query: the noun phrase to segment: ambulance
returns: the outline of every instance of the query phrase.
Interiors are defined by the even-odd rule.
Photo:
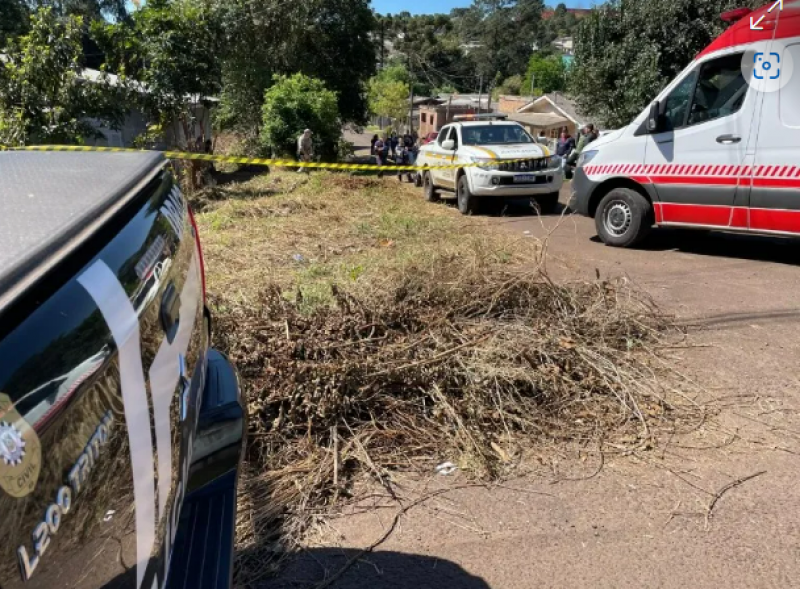
[[[721,15],[733,24],[694,59],[630,125],[596,140],[581,154],[571,188],[570,207],[577,213],[594,218],[598,236],[608,245],[626,247],[639,243],[654,226],[699,228],[773,235],[800,236],[800,0],[786,0],[772,3],[756,11],[742,8]]]
[[[443,127],[435,140],[425,145],[420,149],[416,164],[424,168],[421,173],[421,181],[426,199],[432,202],[438,200],[443,192],[456,197],[459,211],[463,214],[473,214],[489,201],[497,203],[509,200],[524,200],[535,205],[541,213],[549,213],[555,209],[563,179],[561,158],[551,154],[547,147],[538,143],[519,123],[506,120],[506,115],[494,113],[454,116],[454,122]]]

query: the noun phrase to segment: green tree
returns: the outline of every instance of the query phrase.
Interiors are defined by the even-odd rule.
[[[763,0],[673,0],[613,0],[601,7],[594,9],[590,15],[581,21],[575,39],[575,63],[571,72],[572,92],[583,110],[595,116],[599,122],[611,126],[625,125],[640,112],[674,76],[678,73],[714,38],[722,32],[726,25],[718,16],[726,10],[744,4],[755,7],[763,4]]]
[[[506,95],[519,96],[523,91],[523,80],[521,75],[515,75],[507,78],[496,88],[494,93],[495,97],[502,95]]]
[[[297,139],[306,127],[312,130],[315,152],[326,158],[334,158],[341,131],[341,121],[338,108],[338,99],[336,93],[328,89],[323,81],[299,73],[290,77],[278,75],[274,77],[274,83],[265,93],[262,110],[263,122],[261,132],[261,142],[264,149],[282,155],[296,154]]]
[[[386,116],[394,119],[396,123],[407,118],[409,107],[409,85],[402,81],[398,81],[390,79],[384,79],[379,76],[377,76],[370,81],[368,94],[370,111],[377,115]]]
[[[109,24],[95,23],[93,33],[107,53],[108,67],[130,79],[136,79],[146,91],[137,93],[139,105],[159,127],[177,120],[184,126],[184,137],[190,138],[191,106],[206,96],[217,96],[221,87],[221,61],[219,57],[222,36],[216,16],[208,5],[187,0],[149,0],[140,11],[134,13],[131,22]]]
[[[123,85],[112,86],[105,76],[90,83],[81,79],[83,20],[79,17],[57,17],[50,8],[38,10],[32,19],[30,32],[11,41],[6,50],[7,60],[0,64],[0,126],[7,138],[20,145],[28,142],[55,143],[79,143],[88,137],[99,135],[88,119],[94,119],[112,128],[118,128],[126,112],[127,94]]]
[[[0,0],[0,52],[5,47],[9,40],[24,34],[28,31],[30,23],[30,12],[26,4],[21,0]]]
[[[562,58],[559,56],[551,56],[545,57],[535,54],[529,59],[527,71],[521,85],[525,92],[529,93],[532,86],[539,93],[547,93],[564,90],[565,85],[566,73]]]
[[[371,36],[375,28],[375,19],[367,0],[309,0],[302,2],[287,2],[283,0],[266,0],[259,2],[248,0],[208,0],[214,3],[225,35],[221,57],[224,71],[220,119],[223,124],[249,133],[258,127],[261,121],[260,110],[265,90],[272,84],[275,74],[289,75],[298,72],[324,81],[329,89],[337,93],[338,107],[344,121],[364,122],[366,114],[365,88],[367,80],[375,73],[376,57],[375,44]]]

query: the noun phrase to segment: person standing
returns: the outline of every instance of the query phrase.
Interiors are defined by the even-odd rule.
[[[377,139],[373,147],[373,150],[377,166],[384,166],[384,156],[385,142],[381,138],[377,138]],[[378,170],[378,177],[382,177],[382,171]]]
[[[565,157],[569,156],[575,148],[575,139],[569,135],[568,131],[562,131],[558,140],[556,148],[556,153],[558,156]]]
[[[302,135],[298,137],[298,160],[307,163],[311,162],[313,157],[313,148],[312,133],[310,129],[305,129]],[[305,171],[309,168],[301,167],[298,171]]]
[[[379,136],[375,133],[371,139],[370,145],[371,145],[370,151],[370,155],[375,155],[375,146],[379,139]]]

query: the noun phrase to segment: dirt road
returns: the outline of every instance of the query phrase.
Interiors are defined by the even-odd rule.
[[[551,273],[563,279],[624,275],[650,293],[662,307],[691,323],[690,342],[698,347],[675,351],[683,370],[708,389],[721,413],[698,432],[658,450],[632,456],[604,456],[592,451],[581,457],[551,456],[531,475],[496,488],[459,487],[468,482],[459,475],[438,478],[423,485],[451,485],[454,489],[408,511],[376,552],[362,558],[331,586],[347,588],[481,588],[524,589],[544,587],[788,587],[800,585],[800,412],[800,242],[683,231],[658,231],[641,250],[621,250],[603,246],[596,238],[592,219],[547,217],[498,217],[496,222],[523,238],[547,238]],[[310,549],[291,566],[274,587],[296,587],[323,580],[389,530],[397,506],[342,518],[331,523],[340,548]],[[424,484],[407,482],[411,489]]]

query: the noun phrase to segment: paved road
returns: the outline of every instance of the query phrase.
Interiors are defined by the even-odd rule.
[[[536,475],[490,491],[482,488],[459,489],[408,513],[378,553],[361,561],[333,587],[406,587],[527,589],[545,587],[697,587],[792,587],[800,584],[800,390],[800,242],[682,231],[657,231],[641,250],[619,250],[599,244],[590,218],[497,217],[496,222],[521,236],[547,237],[552,272],[562,278],[593,278],[597,269],[604,275],[625,275],[650,293],[667,310],[698,325],[691,333],[691,342],[708,346],[682,351],[679,364],[725,406],[720,416],[691,440],[645,457],[608,458],[596,477],[596,457],[555,459]],[[382,534],[394,513],[387,509],[334,521],[344,549],[313,550],[290,568],[289,574],[318,581]],[[728,489],[720,496],[710,521],[704,515],[715,494],[737,480],[761,472],[759,476]],[[585,480],[556,482],[567,472]],[[732,443],[709,450],[724,440]]]

